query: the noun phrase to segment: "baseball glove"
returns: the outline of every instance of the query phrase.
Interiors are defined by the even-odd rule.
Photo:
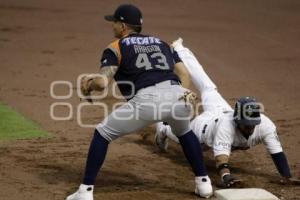
[[[244,185],[242,181],[238,179],[237,179],[230,174],[227,174],[222,177],[222,182],[221,187],[226,188],[240,188],[244,187]]]
[[[196,105],[197,96],[194,92],[190,91],[185,91],[183,95],[179,97],[179,100],[184,100],[186,104],[186,106],[189,104],[191,104],[194,108]]]
[[[91,95],[92,90],[91,85],[92,80],[93,82],[94,77],[90,75],[86,75],[88,76],[84,76],[81,80],[81,82],[80,87],[82,95],[86,97],[84,99],[91,103],[93,102],[92,98],[90,97]]]

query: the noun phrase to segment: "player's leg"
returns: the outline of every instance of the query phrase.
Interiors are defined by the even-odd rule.
[[[164,84],[159,84],[159,86],[145,88],[141,91],[131,100],[112,112],[102,123],[97,126],[97,130],[100,136],[100,141],[97,135],[97,145],[91,144],[91,148],[89,153],[84,181],[84,185],[93,185],[95,181],[98,172],[105,158],[108,142],[130,133],[138,130],[158,120],[164,120],[170,124],[175,135],[177,136],[185,154],[192,167],[196,177],[206,177],[208,180],[206,169],[204,163],[200,144],[197,138],[191,130],[189,124],[190,122],[188,118],[191,112],[191,108],[186,105],[184,101],[178,103],[178,96],[186,91],[181,86],[173,85],[170,88]],[[101,145],[103,148],[100,153],[96,147],[96,146]],[[163,112],[157,115],[156,111]],[[161,103],[165,105],[164,107],[160,107]]]
[[[150,124],[152,122],[140,119],[137,121],[136,110],[129,101],[123,105],[117,109],[112,112],[105,120],[96,127],[93,138],[91,142],[88,154],[83,180],[77,192],[67,197],[67,200],[88,199],[93,199],[93,189],[96,179],[98,173],[105,159],[108,147],[111,141],[116,139],[129,133],[140,129]]]
[[[189,128],[185,130],[183,127],[189,127],[189,120],[184,122],[185,121],[169,120],[171,121],[168,121],[173,131],[174,129],[174,133],[178,134],[178,139],[184,153],[184,154],[191,166],[195,176],[195,192],[196,194],[206,198],[210,197],[213,193],[213,191],[210,179],[208,175],[204,161],[202,149],[201,145],[198,139],[193,131]]]
[[[206,168],[203,157],[202,150],[200,143],[198,139],[190,127],[190,119],[191,107],[186,105],[183,101],[178,103],[172,107],[172,115],[165,119],[164,120],[170,125],[173,132],[178,138],[180,144],[184,153],[192,168],[195,175],[196,184],[196,188],[195,192],[199,195],[203,197],[208,197],[212,195],[212,188],[210,180],[208,176]],[[184,89],[179,86],[175,87],[174,85],[172,93],[179,93]],[[178,101],[178,97],[174,97],[176,98],[175,102]]]
[[[166,151],[168,146],[168,139],[170,139],[175,142],[178,143],[179,143],[178,137],[172,132],[171,126],[164,122],[160,122],[156,123],[155,144],[157,145],[160,150]],[[204,143],[201,137],[203,134],[202,132],[199,132],[198,124],[199,120],[195,120],[196,118],[191,121],[190,126],[193,131],[196,135],[200,143]]]
[[[199,91],[201,93],[205,91],[206,90],[213,90],[217,88],[215,84],[213,82],[208,76],[204,70],[202,66],[198,61],[192,52],[186,47],[182,44],[183,41],[180,37],[179,39],[173,42],[172,45],[185,65],[189,73],[194,84]]]
[[[96,129],[94,133],[94,136],[90,144],[90,146],[86,163],[86,166],[84,176],[82,183],[79,188],[76,192],[68,196],[66,200],[92,200],[93,198],[93,193],[95,181],[97,174],[105,159],[106,154],[109,143],[105,138],[101,136],[97,129]]]
[[[100,158],[97,160],[104,160],[106,152],[105,146],[109,146],[105,144],[125,135],[136,131],[152,123],[150,121],[140,119],[137,115],[136,108],[129,102],[123,105],[115,110],[101,123],[96,127],[96,131],[98,135],[94,137],[99,137],[104,142],[98,143],[100,145],[94,145],[96,149],[100,147],[97,146],[103,146],[103,150],[94,152],[93,149],[90,149],[90,153],[96,155],[91,156],[91,159],[88,158],[85,176],[83,184],[94,184],[97,173],[103,162],[99,162],[95,167],[89,167],[89,160],[92,166],[96,159],[95,157]],[[93,142],[92,140],[91,148],[93,148]],[[94,168],[94,171],[88,169],[90,168]]]
[[[179,39],[175,41],[172,45],[184,63],[188,70],[191,77],[193,83],[199,91],[201,95],[202,104],[204,111],[209,111],[222,108],[222,110],[227,111],[229,111],[233,109],[231,107],[220,94],[217,90],[217,87],[209,77],[204,70],[202,66],[192,52],[187,48],[182,45],[182,40],[180,37]]]

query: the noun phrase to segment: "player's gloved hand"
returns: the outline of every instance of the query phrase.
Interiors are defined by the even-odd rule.
[[[224,175],[223,175],[222,179],[223,187],[228,188],[239,188],[243,187],[242,182],[241,180],[235,178],[230,174],[226,174]]]
[[[197,96],[194,92],[190,91],[185,91],[183,95],[179,97],[179,100],[184,100],[186,104],[186,107],[189,103],[190,104],[193,106],[194,109],[196,105]]]
[[[85,97],[85,101],[86,100],[91,103],[93,102],[91,98],[90,97],[92,91],[91,86],[91,82],[94,78],[93,76],[89,75],[85,76],[81,79],[81,81],[80,87],[82,95],[86,96]]]

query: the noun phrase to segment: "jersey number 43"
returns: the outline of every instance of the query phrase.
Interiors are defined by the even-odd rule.
[[[137,58],[136,63],[137,68],[145,68],[146,70],[150,70],[155,68],[163,70],[169,70],[170,68],[165,55],[160,52],[155,52],[149,56],[148,54],[144,53],[140,53]],[[150,60],[151,59],[152,62],[150,62]],[[150,59],[148,58],[150,57]]]

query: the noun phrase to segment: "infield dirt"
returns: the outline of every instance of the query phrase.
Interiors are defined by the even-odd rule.
[[[103,15],[112,13],[122,1],[101,1],[57,0],[47,1],[29,0],[25,1],[9,0],[0,0],[0,99],[27,117],[38,123],[54,137],[4,142],[0,142],[0,200],[30,200],[63,199],[77,188],[80,182],[93,129],[79,128],[76,116],[76,110],[79,103],[75,88],[76,79],[79,74],[97,72],[102,51],[113,39],[111,25],[103,20]],[[247,95],[254,96],[265,105],[266,113],[277,125],[280,139],[294,175],[300,177],[300,163],[299,159],[300,143],[300,107],[299,103],[300,75],[300,1],[258,0],[200,1],[196,0],[182,1],[176,0],[156,1],[129,1],[139,6],[144,13],[144,33],[153,34],[169,42],[180,36],[184,39],[185,45],[193,51],[210,76],[219,87],[219,90],[232,106],[237,97]],[[141,131],[113,142],[110,146],[106,161],[97,181],[95,199],[111,200],[116,199],[129,200],[136,199],[185,200],[196,199],[192,192],[194,188],[193,176],[178,145],[172,143],[169,153],[158,153],[153,143],[154,129],[149,127]],[[247,183],[249,187],[258,187],[266,189],[282,199],[291,200],[300,199],[300,187],[278,185],[278,173],[263,145],[245,152],[235,152],[232,156],[233,173]],[[55,102],[70,102],[74,110],[73,119],[66,121],[53,121],[50,116],[50,105]],[[50,95],[50,84],[56,80],[65,80],[74,84],[72,97],[67,100],[55,100]],[[103,117],[95,108],[86,108],[83,117],[84,122],[100,122]],[[219,180],[215,170],[211,152],[207,151],[205,155],[210,175],[215,185]],[[65,116],[68,109],[64,105],[56,110],[56,115]],[[56,93],[63,95],[67,91],[65,87],[58,87]],[[109,97],[103,102],[110,105],[116,101]]]

